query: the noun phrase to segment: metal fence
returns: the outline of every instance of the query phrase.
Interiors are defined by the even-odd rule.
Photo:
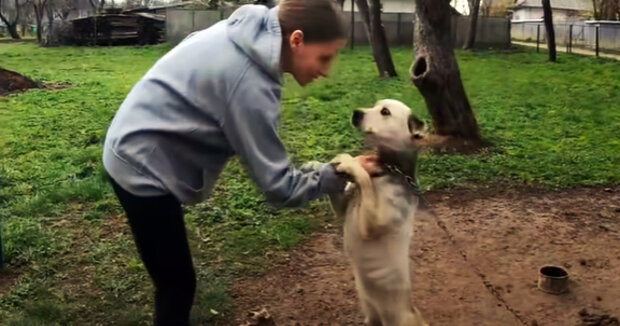
[[[479,48],[498,48],[505,49],[510,47],[510,21],[504,17],[498,17],[480,16],[477,21],[476,34],[474,47]],[[452,32],[452,38],[454,46],[458,48],[462,47],[465,43],[468,35],[470,24],[470,16],[452,16],[451,26]]]
[[[386,35],[389,46],[411,46],[413,43],[413,24],[414,14],[410,13],[381,13],[381,19]],[[352,17],[350,10],[342,13],[349,25],[349,31],[350,33],[348,42],[350,46],[361,45],[365,45],[369,44],[368,38],[365,29],[361,15],[356,11]]]
[[[173,46],[179,43],[188,35],[193,32],[207,28],[221,20],[226,19],[235,9],[209,10],[197,10],[181,9],[176,8],[166,10],[166,40]]]
[[[169,43],[173,45],[177,44],[192,32],[206,28],[227,17],[233,12],[234,8],[222,10],[202,10],[168,9],[166,23],[166,37]],[[476,47],[487,47],[504,48],[510,46],[510,23],[506,18],[492,17],[479,17],[476,41]],[[414,30],[414,13],[382,13],[381,17],[389,46],[412,46]],[[356,45],[368,45],[368,39],[361,15],[356,11],[352,17],[350,10],[342,13],[350,26],[349,44],[352,48]],[[465,41],[469,25],[469,17],[463,16],[453,16],[452,21],[452,38],[455,46],[460,47]]]
[[[559,22],[554,24],[556,45],[565,46],[568,53],[574,48],[581,48],[594,51],[598,54],[600,52],[610,52],[615,53],[620,52],[620,23],[616,22]],[[542,43],[546,43],[546,30],[543,22],[513,22],[511,25],[511,35],[512,39],[517,40],[535,42],[538,44]]]
[[[479,17],[478,20],[476,34],[476,47],[487,48],[506,48],[510,46],[510,22],[507,18],[499,17]],[[399,45],[412,46],[414,37],[415,15],[412,13],[383,13],[381,16],[389,46]],[[369,43],[361,15],[356,11],[352,21],[350,11],[344,13],[346,19],[350,26],[350,31],[349,42],[351,46],[358,45],[366,45]],[[452,16],[451,25],[452,40],[455,47],[461,47],[465,42],[469,28],[470,21],[468,16]]]
[[[234,10],[234,8],[219,10],[194,10],[178,9],[167,9],[166,28],[166,37],[168,42],[173,45],[177,44],[192,32],[199,30],[205,29],[223,19],[226,19]],[[413,14],[403,13],[384,13],[382,16],[382,22],[386,32],[386,36],[390,45],[402,45],[411,46],[413,38]],[[365,31],[361,17],[358,13],[355,13],[349,41],[351,45],[357,45],[368,44],[368,40]],[[350,12],[343,12],[347,22],[351,22],[351,17]]]

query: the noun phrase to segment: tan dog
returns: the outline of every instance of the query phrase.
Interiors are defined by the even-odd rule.
[[[423,123],[412,114],[410,109],[402,103],[394,100],[381,100],[373,108],[355,111],[352,123],[369,137],[376,137],[383,140],[393,138],[394,142],[381,144],[376,144],[379,157],[386,171],[380,175],[372,178],[353,157],[347,154],[341,154],[332,161],[338,172],[347,174],[352,180],[344,194],[331,196],[332,206],[337,216],[345,219],[344,232],[344,242],[345,250],[352,263],[358,292],[366,319],[365,324],[371,326],[427,326],[420,314],[410,303],[411,284],[409,260],[409,251],[412,226],[418,203],[415,175],[417,152],[411,145],[415,140],[423,138]],[[399,143],[407,143],[409,146],[400,146]]]

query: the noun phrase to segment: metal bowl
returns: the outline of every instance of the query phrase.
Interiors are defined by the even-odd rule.
[[[538,284],[538,288],[543,291],[547,293],[554,294],[562,294],[568,290],[568,283],[569,275],[567,271],[563,268],[558,266],[548,265],[540,268],[539,273]]]

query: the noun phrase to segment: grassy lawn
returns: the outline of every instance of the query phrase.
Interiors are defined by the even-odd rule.
[[[71,88],[54,91],[35,90],[0,99],[0,220],[8,268],[22,275],[0,298],[0,325],[143,325],[150,320],[152,290],[121,214],[120,208],[105,181],[100,161],[101,146],[108,123],[131,86],[168,48],[164,46],[99,48],[39,48],[32,44],[0,44],[0,65],[43,81],[71,83]],[[620,181],[620,62],[562,55],[558,64],[547,63],[545,55],[519,49],[513,52],[458,53],[463,81],[485,137],[495,145],[477,156],[422,156],[419,178],[424,189],[534,186],[555,189],[613,184]],[[229,165],[209,201],[187,209],[187,225],[199,281],[193,319],[202,322],[222,317],[232,302],[225,287],[236,276],[262,272],[267,262],[281,260],[290,248],[332,216],[325,201],[315,203],[304,209],[277,211],[267,206],[236,161]],[[372,105],[379,98],[395,98],[404,101],[423,117],[428,118],[422,98],[406,77],[412,49],[393,49],[393,56],[401,77],[387,81],[378,79],[368,50],[344,51],[329,78],[303,90],[288,79],[283,95],[281,134],[296,164],[313,159],[328,160],[339,152],[360,153],[360,138],[348,123],[353,108]]]

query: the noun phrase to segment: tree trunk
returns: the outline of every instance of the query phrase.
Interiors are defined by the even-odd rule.
[[[556,62],[556,48],[554,28],[553,25],[552,12],[550,4],[550,0],[542,0],[542,4],[544,13],[544,20],[547,37],[547,42],[549,58],[550,62]]]
[[[396,70],[395,70],[384,29],[381,20],[381,5],[380,0],[371,0],[371,4],[369,8],[367,0],[356,0],[359,12],[362,18],[366,33],[373,52],[373,57],[379,73],[380,77],[388,78],[397,76]]]
[[[6,25],[11,38],[16,40],[20,39],[20,36],[17,30],[17,23],[9,24],[8,25],[5,21],[5,25]]]
[[[479,11],[480,1],[482,0],[474,0],[473,8],[469,15],[470,19],[470,23],[467,40],[466,41],[463,47],[465,49],[472,49],[475,43],[476,34],[477,30],[477,23]]]
[[[42,19],[40,18],[35,19],[37,20],[36,24],[37,28],[36,34],[37,38],[37,42],[40,44],[42,41]]]
[[[94,11],[95,11],[94,14],[97,14],[103,10],[105,4],[105,0],[89,0],[89,2]],[[186,0],[188,1],[190,0]]]
[[[469,103],[461,80],[458,65],[453,50],[450,23],[451,18],[449,1],[427,0],[415,0],[416,8],[416,16],[415,37],[416,47],[415,59],[411,72],[411,79],[423,96],[434,124],[436,133],[440,135],[452,136],[476,143],[481,142],[478,125]]]
[[[20,39],[20,37],[17,31],[17,25],[19,20],[20,14],[20,8],[18,0],[15,0],[15,9],[16,11],[15,16],[13,22],[8,21],[8,14],[6,18],[0,11],[0,21],[1,21],[5,24],[10,35],[12,39]],[[1,11],[1,6],[0,9]]]
[[[358,11],[360,14],[362,19],[366,34],[370,44],[372,45],[372,38],[371,27],[369,9],[368,5],[367,0],[355,0],[356,4],[358,7]],[[373,47],[372,46],[373,52],[373,57],[375,56],[374,52],[375,48]]]
[[[373,48],[376,48],[376,54],[375,61],[376,61],[380,76],[386,78],[396,77],[397,75],[391,56],[384,28],[381,21],[381,5],[380,0],[371,0],[370,13],[370,18],[372,38],[372,44]]]
[[[600,18],[600,10],[596,0],[592,0],[593,11],[593,15],[595,20],[599,20]]]
[[[618,14],[620,11],[620,1],[616,0],[603,0],[600,5],[601,7],[600,13],[601,19],[610,20],[614,20],[618,19]]]
[[[52,3],[50,1],[47,6],[45,8],[46,15],[48,20],[48,29],[46,35],[45,45],[47,46],[51,45],[53,32],[54,11],[52,7]]]
[[[479,1],[477,0],[466,0],[468,1],[469,15],[471,15],[474,9],[474,2]]]
[[[36,3],[37,0],[34,0],[33,4],[33,8],[35,13],[36,24],[36,28],[37,42],[40,44],[42,40],[42,23],[43,7],[39,8],[39,7]]]

